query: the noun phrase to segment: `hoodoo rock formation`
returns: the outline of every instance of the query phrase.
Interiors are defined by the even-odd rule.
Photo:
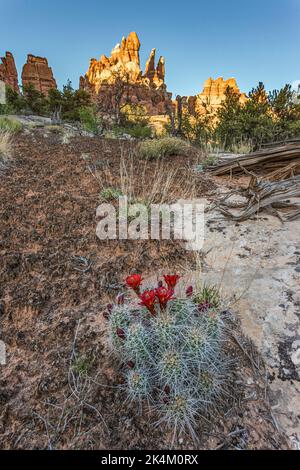
[[[0,80],[1,80],[15,91],[19,92],[18,78],[18,74],[13,55],[9,52],[6,52],[5,57],[1,57],[0,70]]]
[[[197,95],[188,97],[186,100],[187,107],[190,114],[194,115],[195,113],[203,111],[205,106],[208,112],[212,113],[218,110],[225,99],[225,93],[228,87],[234,90],[239,96],[241,103],[245,103],[247,99],[246,95],[240,92],[239,88],[237,85],[235,78],[230,78],[224,81],[223,77],[220,77],[215,80],[209,78],[205,81],[203,91]]]
[[[127,89],[123,99],[126,99],[128,103],[142,105],[150,115],[157,115],[166,114],[168,109],[172,104],[171,98],[172,94],[167,92],[166,86],[164,81],[165,77],[165,71],[164,58],[160,57],[155,67],[155,49],[152,49],[150,56],[146,64],[145,74],[141,70],[139,57],[140,43],[138,36],[135,32],[131,32],[127,38],[123,37],[121,43],[116,45],[112,51],[110,57],[102,55],[99,60],[91,59],[89,68],[85,76],[80,78],[80,87],[91,92],[94,99],[103,103],[110,100],[109,92],[118,79],[126,84]]]
[[[57,88],[56,80],[55,79],[51,67],[49,67],[47,59],[29,54],[28,53],[27,59],[27,63],[23,66],[22,75],[22,86],[32,83],[37,90],[47,96],[49,90],[52,88]]]
[[[99,105],[99,109],[111,116],[117,93],[121,104],[141,105],[151,117],[153,123],[156,119],[166,124],[168,116],[178,107],[179,101],[172,101],[172,93],[168,93],[165,81],[165,62],[164,57],[160,56],[156,64],[156,49],[152,48],[143,73],[141,67],[139,53],[141,44],[136,32],[131,32],[127,38],[123,37],[121,43],[116,45],[112,50],[110,56],[102,55],[99,60],[94,58],[90,60],[90,64],[86,75],[80,77],[79,87],[89,91],[93,100]],[[247,101],[246,95],[240,91],[234,78],[224,79],[220,77],[216,79],[209,78],[205,81],[203,91],[194,96],[182,97],[180,104],[183,110],[192,116],[205,111],[215,116],[215,112],[219,109],[226,96],[226,88],[230,88],[238,94],[241,104]],[[35,56],[29,53],[22,71],[22,85],[32,84],[40,92],[47,96],[50,89],[57,88],[56,80],[46,58]],[[0,80],[19,93],[18,74],[12,53],[6,52],[5,56],[0,59]]]

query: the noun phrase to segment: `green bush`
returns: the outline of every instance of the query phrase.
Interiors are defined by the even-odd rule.
[[[152,135],[152,131],[151,127],[140,124],[136,124],[131,127],[132,128],[127,129],[127,133],[133,137],[141,139],[146,139],[151,137]]]
[[[52,114],[57,111],[60,112],[62,119],[73,122],[82,120],[83,124],[87,126],[89,131],[93,132],[96,127],[94,112],[91,107],[91,101],[89,93],[82,89],[74,90],[69,79],[66,85],[63,86],[63,91],[55,89],[48,90],[47,105],[48,113]]]
[[[152,133],[152,129],[148,126],[146,126],[142,124],[133,124],[128,127],[113,126],[112,131],[117,135],[121,136],[122,134],[126,134],[138,139],[147,139],[151,137]]]
[[[109,187],[102,190],[99,197],[100,197],[101,200],[110,201],[114,200],[120,198],[118,197],[123,195],[122,194],[121,190],[111,187]]]
[[[24,103],[26,110],[35,114],[40,115],[47,115],[48,103],[46,96],[42,93],[38,91],[32,83],[23,86],[23,95]]]
[[[146,108],[142,105],[134,104],[127,104],[121,108],[120,113],[120,125],[127,128],[138,124],[146,128],[149,123],[149,115]]]
[[[195,148],[186,141],[177,137],[164,137],[159,139],[147,140],[140,143],[138,148],[140,156],[145,159],[149,159],[149,160],[172,156],[175,155],[181,155],[188,156],[195,152]]]
[[[100,124],[100,120],[98,116],[96,115],[95,110],[91,107],[80,107],[78,111],[81,124],[86,131],[96,134],[98,133]]]
[[[26,108],[26,104],[23,96],[18,93],[8,86],[6,86],[6,104],[1,104],[0,107],[0,114],[15,114],[19,113]]]

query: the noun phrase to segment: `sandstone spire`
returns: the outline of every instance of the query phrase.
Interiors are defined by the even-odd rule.
[[[163,56],[160,56],[157,66],[156,71],[157,71],[157,75],[160,80],[164,81],[165,77],[165,61]]]
[[[200,112],[204,109],[204,105],[210,112],[216,111],[221,105],[225,98],[225,93],[228,87],[232,88],[239,96],[241,104],[243,103],[248,99],[244,93],[241,93],[237,84],[235,78],[230,78],[224,81],[223,77],[219,77],[215,80],[210,77],[204,83],[203,91],[197,95],[193,97],[188,97],[187,103],[190,114],[195,114],[195,112]]]
[[[0,80],[1,80],[15,91],[19,92],[18,78],[18,74],[15,63],[12,53],[8,52],[6,52],[5,56],[1,58],[2,63],[0,63]]]
[[[80,87],[88,90],[92,95],[93,99],[105,104],[109,99],[109,87],[114,85],[116,81],[116,76],[123,78],[130,85],[126,95],[131,104],[139,104],[145,107],[151,115],[166,114],[167,106],[171,106],[171,94],[167,93],[164,81],[165,72],[164,65],[164,60],[161,56],[156,67],[155,64],[155,49],[152,49],[143,75],[140,66],[140,60],[139,56],[140,44],[139,38],[135,32],[131,32],[127,37],[123,37],[120,43],[115,46],[112,51],[110,57],[102,55],[100,60],[91,59],[89,68],[84,77],[80,77]]]
[[[29,54],[28,53],[27,59],[27,63],[23,66],[22,75],[22,82],[23,86],[32,83],[37,90],[46,95],[51,88],[57,88],[56,80],[54,78],[53,73],[51,67],[49,67],[47,59]]]
[[[150,79],[151,80],[153,79],[155,72],[155,56],[156,50],[154,47],[151,51],[149,58],[146,63],[144,76]]]
[[[131,32],[128,36],[126,41],[125,39],[124,43],[127,50],[129,54],[129,58],[131,62],[135,62],[136,64],[140,65],[139,53],[140,47],[140,42],[136,32]]]

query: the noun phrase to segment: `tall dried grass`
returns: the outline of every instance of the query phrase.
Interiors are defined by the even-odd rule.
[[[8,165],[11,159],[12,153],[12,136],[10,132],[2,130],[0,130],[0,171],[6,168]]]
[[[147,205],[156,204],[171,203],[179,199],[190,199],[195,197],[196,189],[196,181],[192,169],[187,166],[182,172],[182,168],[172,166],[162,159],[151,161],[138,159],[133,149],[131,150],[121,148],[121,155],[118,173],[108,166],[101,171],[97,178],[101,187],[101,193],[106,193],[108,188],[112,189],[121,194],[127,196],[129,201],[134,202],[141,202]]]

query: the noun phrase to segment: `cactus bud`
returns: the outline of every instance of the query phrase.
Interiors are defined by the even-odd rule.
[[[125,340],[126,334],[125,336],[125,331],[121,328],[117,328],[116,332],[117,336],[123,340]]]
[[[193,285],[192,287],[191,285],[187,287],[186,290],[186,295],[187,297],[191,297],[193,294]]]
[[[119,305],[123,305],[124,303],[124,301],[125,297],[123,293],[122,294],[118,294],[117,298],[116,299],[117,304]]]

